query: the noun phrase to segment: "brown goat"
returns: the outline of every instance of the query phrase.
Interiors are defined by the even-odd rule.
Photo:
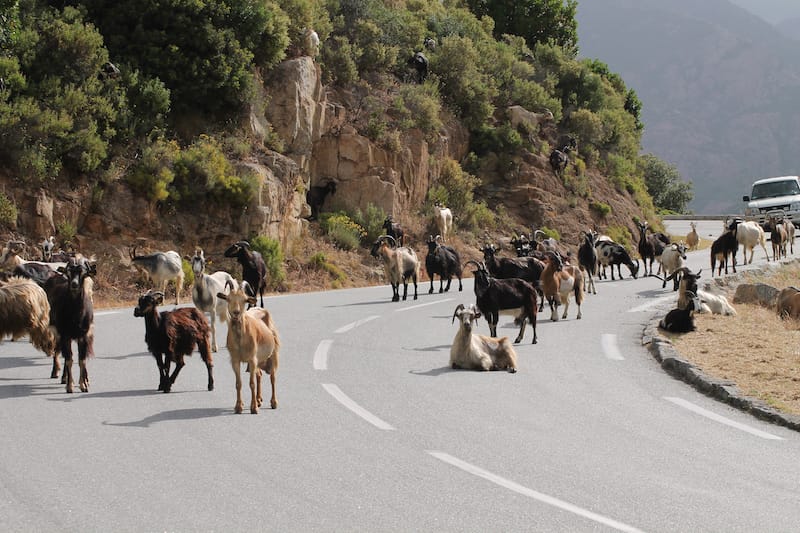
[[[800,289],[793,286],[782,289],[778,295],[776,306],[778,315],[782,318],[786,318],[787,317],[795,319],[800,318]]]
[[[248,295],[249,287],[247,282],[242,282],[242,286],[236,290],[229,282],[232,288],[229,294],[219,292],[217,297],[227,301],[228,327],[227,344],[236,381],[236,403],[234,409],[236,414],[242,413],[244,405],[241,392],[242,385],[241,374],[241,365],[246,362],[250,378],[251,403],[250,410],[252,414],[256,414],[262,402],[262,370],[269,373],[272,391],[270,404],[273,409],[277,408],[277,402],[275,385],[276,373],[278,367],[280,342],[277,330],[267,309],[253,307],[246,310],[247,304],[255,305],[256,297]]]
[[[576,319],[582,319],[581,306],[584,294],[583,285],[583,275],[579,267],[564,264],[559,254],[550,251],[546,255],[547,260],[541,276],[541,281],[544,297],[548,300],[551,310],[551,321],[558,321],[558,306],[563,304],[564,308],[562,319],[566,319],[569,306],[569,295],[573,292],[578,310]]]
[[[699,244],[699,235],[696,229],[696,222],[690,222],[691,230],[686,236],[686,244],[691,251],[696,250]]]
[[[786,256],[786,249],[787,233],[782,221],[777,220],[775,217],[771,216],[767,218],[767,225],[770,230],[770,237],[772,245],[773,255],[773,260],[777,261]]]

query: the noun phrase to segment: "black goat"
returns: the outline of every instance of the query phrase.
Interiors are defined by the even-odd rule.
[[[733,272],[736,273],[736,256],[738,249],[738,242],[735,233],[730,230],[725,230],[712,244],[710,250],[711,273],[713,277],[717,261],[719,262],[717,274],[718,276],[722,274],[723,266],[726,276],[728,273],[728,258],[731,257],[731,261]]]
[[[484,264],[492,276],[499,279],[519,278],[529,282],[534,286],[540,298],[540,303],[539,312],[543,309],[544,298],[540,285],[541,274],[545,266],[544,262],[534,257],[506,258],[498,258],[496,255],[497,248],[492,244],[487,244],[481,250],[484,256]]]
[[[391,236],[399,246],[404,246],[404,231],[399,223],[394,222],[393,218],[390,214],[385,220],[382,227],[386,230],[386,235]]]
[[[560,149],[554,149],[549,156],[549,161],[554,174],[556,177],[560,177],[567,167],[569,160],[568,154],[571,150],[569,146],[565,146]]]
[[[252,297],[260,295],[260,304],[262,308],[264,307],[263,296],[266,286],[267,268],[262,256],[259,252],[250,250],[250,242],[243,240],[232,245],[224,251],[224,256],[230,258],[235,257],[242,266],[242,276],[243,280],[248,282],[249,289],[253,291]]]
[[[96,264],[81,256],[71,257],[65,266],[58,269],[60,275],[49,278],[45,283],[44,289],[47,294],[51,309],[50,314],[50,325],[55,329],[57,350],[53,355],[54,359],[51,378],[57,377],[60,367],[58,357],[59,349],[64,359],[64,370],[61,382],[66,385],[66,393],[73,393],[72,364],[73,360],[72,341],[76,340],[78,348],[80,372],[79,387],[82,392],[88,392],[89,381],[86,363],[87,357],[93,356],[93,305],[92,294],[93,282],[92,278],[96,273]]]
[[[515,234],[510,241],[510,243],[515,249],[517,257],[525,257],[530,255],[533,250],[533,245],[536,243],[532,243],[530,239],[523,232],[518,238]]]
[[[111,62],[108,61],[102,64],[100,70],[97,77],[101,80],[107,78],[115,79],[119,77],[120,71],[118,67]]]
[[[158,312],[157,306],[163,303],[164,293],[149,291],[139,298],[137,306],[134,310],[134,316],[145,318],[145,339],[148,349],[156,360],[159,372],[159,390],[168,393],[184,364],[184,357],[191,354],[196,345],[208,370],[208,390],[212,391],[214,387],[213,370],[213,361],[209,339],[210,327],[204,313],[196,308],[179,308],[172,311]],[[170,376],[170,365],[175,362],[175,369]]]
[[[433,293],[434,278],[435,274],[440,276],[440,282],[439,293],[448,292],[451,284],[451,277],[455,275],[458,279],[459,285],[459,291],[462,291],[462,269],[460,257],[457,251],[454,248],[438,243],[442,236],[438,235],[435,237],[431,235],[427,242],[428,248],[428,252],[425,261],[425,265],[427,273],[430,279],[430,285],[429,294]],[[446,277],[447,285],[443,288],[443,282]]]
[[[420,51],[413,54],[408,60],[408,64],[414,68],[417,76],[417,81],[420,85],[426,80],[428,73],[428,60],[424,53]]]
[[[643,262],[645,276],[653,275],[652,270],[652,266],[654,261],[660,258],[666,246],[671,244],[669,237],[662,233],[655,233],[647,234],[648,222],[646,221],[635,221],[639,231],[639,237],[638,250]]]
[[[335,195],[337,186],[335,181],[329,181],[324,185],[320,186],[320,185],[310,187],[306,194],[306,201],[309,205],[311,209],[311,215],[310,220],[316,220],[323,205],[327,195]]]
[[[520,343],[523,339],[527,321],[530,321],[533,329],[533,345],[538,342],[536,327],[537,305],[537,295],[533,285],[519,278],[497,279],[490,276],[484,264],[471,260],[467,264],[474,263],[478,269],[473,272],[475,278],[474,287],[477,307],[488,322],[491,336],[497,337],[496,329],[500,314],[506,314],[514,316],[520,323],[520,331],[514,343]]]
[[[588,231],[581,231],[581,236],[583,240],[578,249],[578,260],[580,268],[586,272],[584,279],[585,291],[596,295],[594,279],[597,271],[597,253],[595,246],[596,233],[590,230]]]
[[[667,331],[678,333],[685,333],[695,331],[696,327],[694,319],[694,313],[700,310],[701,304],[699,299],[695,293],[687,292],[688,302],[685,309],[676,308],[669,311],[665,317],[659,323],[659,327]]]

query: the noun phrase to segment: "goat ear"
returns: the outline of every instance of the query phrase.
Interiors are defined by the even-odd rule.
[[[247,303],[255,306],[257,302],[257,300],[255,297],[251,296],[250,295],[247,299]]]
[[[88,268],[88,275],[93,276],[95,276],[97,273],[97,268],[96,263],[91,263]]]
[[[218,292],[217,295],[217,297],[223,300],[226,300],[227,302],[227,296],[226,294],[222,292]]]

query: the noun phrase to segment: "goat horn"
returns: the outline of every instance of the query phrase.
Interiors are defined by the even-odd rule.
[[[443,239],[442,236],[437,234],[435,238],[434,237],[434,241],[438,241],[437,242],[442,239]]]
[[[224,289],[227,290],[228,286],[230,286],[230,290],[232,291],[236,289],[233,282],[229,279],[225,281],[227,282],[226,283]]]
[[[393,236],[388,235],[384,235],[380,237],[383,239],[390,239],[392,247],[396,247],[397,245],[397,243]]]
[[[248,282],[243,280],[240,287],[243,292],[247,295],[249,296],[251,291],[252,293],[252,297],[256,295],[251,286]]]
[[[465,267],[472,263],[472,264],[476,264],[475,265],[478,270],[478,271],[483,270],[486,268],[482,266],[482,264],[474,260],[468,260],[464,265]]]
[[[460,310],[462,310],[465,308],[463,304],[459,304],[455,309],[451,323],[451,324],[454,323],[455,318]]]
[[[250,248],[250,244],[249,242],[245,240],[241,240],[236,243],[236,245],[241,247]]]

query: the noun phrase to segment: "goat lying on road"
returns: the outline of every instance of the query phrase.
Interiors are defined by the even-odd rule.
[[[487,371],[492,370],[507,370],[512,373],[517,372],[516,353],[507,337],[497,338],[472,333],[473,325],[480,318],[481,314],[473,304],[466,308],[462,303],[456,307],[453,317],[453,323],[458,316],[459,322],[459,329],[453,341],[450,353],[450,364],[453,369],[461,368]]]

